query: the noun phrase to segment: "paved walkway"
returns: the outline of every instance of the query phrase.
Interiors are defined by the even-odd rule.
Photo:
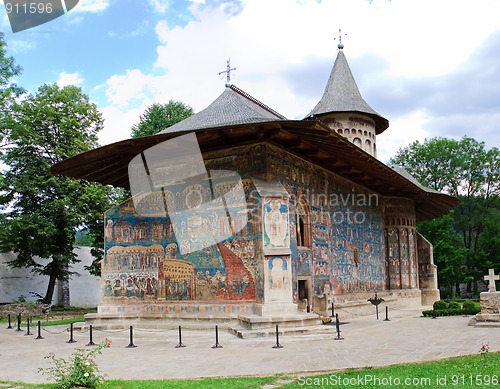
[[[97,359],[101,371],[111,379],[150,379],[256,375],[272,375],[280,373],[329,371],[353,367],[376,366],[406,362],[422,361],[477,353],[484,342],[490,343],[490,351],[500,351],[500,328],[470,328],[467,324],[471,317],[442,317],[435,319],[420,317],[420,310],[400,310],[391,312],[391,321],[376,320],[375,316],[359,317],[341,325],[343,340],[335,340],[334,326],[329,333],[297,334],[280,337],[281,349],[272,349],[276,341],[274,337],[240,339],[225,331],[219,331],[219,342],[224,348],[213,349],[215,338],[215,331],[183,330],[184,348],[175,348],[178,342],[178,330],[134,329],[134,343],[137,348],[125,348],[129,343],[129,331],[94,331],[94,342],[102,342],[106,336],[113,341],[110,349],[105,349]],[[43,358],[50,352],[62,357],[68,357],[76,347],[85,347],[89,340],[89,333],[74,332],[76,343],[68,344],[69,335],[63,327],[49,327],[41,333],[45,339],[35,340],[36,328],[32,329],[34,336],[26,336],[24,331],[18,332],[3,325],[0,329],[0,380],[7,380],[39,383],[46,382],[47,377],[37,373],[37,368],[50,366],[49,361]]]

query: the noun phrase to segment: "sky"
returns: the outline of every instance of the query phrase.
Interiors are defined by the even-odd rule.
[[[303,119],[321,98],[338,51],[339,33],[341,28],[344,52],[362,95],[369,105],[389,121],[390,127],[377,138],[378,158],[385,162],[413,141],[441,137],[459,139],[466,135],[486,144],[487,149],[500,146],[500,0],[162,0],[80,0],[76,7],[57,19],[24,31],[13,33],[4,7],[0,7],[0,27],[7,45],[7,52],[24,70],[15,82],[34,94],[42,84],[77,85],[94,101],[106,120],[99,139],[102,145],[130,138],[131,128],[151,103],[166,103],[170,100],[182,101],[197,112],[205,108],[224,91],[226,78],[218,73],[225,70],[227,58],[231,58],[231,82],[289,119]]]

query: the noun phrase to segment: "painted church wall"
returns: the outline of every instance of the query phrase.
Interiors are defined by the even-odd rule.
[[[312,164],[270,145],[268,155],[269,160],[268,173],[282,183],[290,194],[290,215],[303,215],[290,218],[290,227],[292,262],[294,269],[294,299],[298,301],[299,293],[296,279],[305,276],[310,276],[313,283],[313,291],[314,295],[333,294],[361,293],[384,290],[384,268],[383,227],[382,209],[378,195],[324,170]],[[311,302],[313,296],[308,296]]]
[[[219,177],[215,185],[181,185],[168,187],[163,191],[169,214],[162,210],[161,193],[154,193],[135,204],[131,199],[108,211],[105,216],[106,253],[102,270],[102,291],[105,304],[159,303],[184,301],[201,303],[250,301],[264,303],[269,299],[279,301],[285,299],[279,293],[292,293],[294,302],[304,296],[311,304],[314,295],[359,295],[385,290],[389,287],[416,287],[418,271],[414,225],[386,225],[384,220],[385,202],[379,195],[271,145],[260,144],[207,153],[203,156],[208,171],[230,170],[240,175],[244,196],[235,205],[243,206],[245,214],[239,213],[228,222],[225,207],[215,206],[199,214],[187,212],[215,196],[219,196],[235,185],[234,177]],[[283,185],[288,197],[261,196],[253,183],[256,178],[269,182],[275,181]],[[286,248],[287,252],[272,254],[264,251],[278,247]],[[226,234],[230,235],[216,244],[209,244],[214,238]],[[284,279],[279,275],[288,274]]]
[[[384,200],[384,222],[385,226],[384,235],[387,247],[385,264],[386,268],[386,288],[391,290],[398,289],[414,289],[418,288],[418,262],[416,238],[416,223],[413,200],[409,199],[394,197],[386,197]]]
[[[229,207],[240,207],[228,222],[226,208],[223,201],[214,203],[202,210],[204,204],[227,193],[236,183],[233,176],[219,176],[216,183],[195,185],[179,184],[164,188],[163,193],[157,192],[134,202],[132,198],[105,213],[105,257],[102,268],[103,302],[113,304],[167,301],[198,301],[202,302],[231,301],[263,301],[263,265],[257,258],[262,258],[260,242],[262,238],[260,223],[260,200],[249,177],[253,173],[258,174],[263,168],[262,148],[258,147],[235,150],[227,155],[216,155],[206,159],[206,167],[210,172],[226,169],[235,170],[240,169],[244,198],[231,200],[225,203]],[[214,243],[214,236],[225,236],[230,237]],[[162,207],[162,199],[167,205],[168,214]]]

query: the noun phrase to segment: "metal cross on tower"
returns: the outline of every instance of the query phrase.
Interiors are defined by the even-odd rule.
[[[340,27],[339,30],[339,38],[338,49],[341,50],[345,47],[344,46],[342,42],[342,35]],[[347,36],[347,34],[344,34],[344,36]],[[334,38],[335,41],[338,38]]]
[[[225,71],[222,71],[217,74],[220,75],[226,73],[227,80],[225,86],[228,87],[231,85],[230,80],[230,75],[231,71],[236,70],[236,67],[231,68],[230,63],[230,57],[227,61],[227,67]]]

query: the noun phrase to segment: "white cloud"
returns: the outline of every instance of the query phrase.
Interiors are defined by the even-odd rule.
[[[69,73],[61,72],[57,81],[56,82],[60,87],[64,87],[70,85],[77,85],[82,84],[84,80],[78,72],[73,73]]]
[[[397,151],[401,148],[407,146],[411,143],[417,140],[422,142],[427,138],[431,138],[432,137],[428,131],[424,130],[429,120],[427,114],[422,111],[416,111],[390,121],[390,127],[383,132],[382,134],[377,136],[377,158],[387,164],[390,158],[395,156]]]
[[[103,11],[108,8],[111,2],[111,0],[80,0],[76,6],[71,11],[72,13],[77,12],[84,12],[97,13]]]
[[[115,106],[110,105],[99,109],[103,115],[104,121],[104,129],[99,134],[99,141],[101,145],[109,144],[118,141],[128,139],[131,137],[131,126],[139,122],[139,117],[145,110],[149,104],[145,101],[143,104],[133,109],[121,109]]]
[[[170,0],[148,0],[148,3],[153,7],[154,11],[159,13],[162,14],[166,12],[171,2]]]
[[[115,75],[109,78],[106,83],[107,87],[106,91],[106,95],[110,103],[120,108],[127,108],[137,104],[141,105],[145,101],[150,101],[154,99],[154,97],[160,93],[161,83],[161,77],[145,74],[143,74],[139,69],[134,69],[130,70],[127,70],[125,75]]]
[[[291,119],[300,118],[307,114],[321,96],[331,68],[321,75],[304,73],[295,74],[307,83],[314,79],[324,79],[324,83],[317,87],[317,100],[307,96],[298,88],[293,89],[286,77],[291,69],[306,69],[312,61],[321,60],[333,63],[337,53],[338,28],[342,28],[346,57],[351,64],[357,57],[380,58],[384,61],[383,75],[388,81],[387,88],[398,88],[398,79],[437,77],[457,70],[494,30],[500,30],[500,2],[496,0],[480,0],[459,2],[452,0],[372,0],[333,0],[319,2],[315,0],[243,0],[237,8],[230,3],[216,2],[201,6],[195,0],[190,7],[194,18],[184,26],[174,26],[172,19],[167,19],[169,1],[148,0],[157,12],[165,13],[165,18],[157,23],[155,29],[159,43],[153,74],[137,69],[109,78],[106,84],[108,101],[120,110],[144,108],[152,102],[165,102],[171,99],[179,100],[200,111],[210,104],[224,89],[225,78],[216,74],[225,69],[227,58],[231,57],[231,65],[238,69],[231,74],[232,82],[266,104]],[[391,126],[377,141],[379,159],[386,160],[395,155],[399,147],[403,147],[415,140],[422,140],[429,136],[432,119],[424,108],[415,109],[409,106],[408,111],[398,117],[388,117]],[[357,80],[364,80],[365,87],[373,84],[373,67],[381,65],[366,61],[354,75]],[[367,101],[373,108],[378,106],[376,99]],[[126,125],[127,131],[137,120]]]
[[[8,47],[8,51],[14,53],[23,53],[31,50],[35,48],[36,46],[36,42],[32,39],[30,40],[14,39],[9,42]]]

